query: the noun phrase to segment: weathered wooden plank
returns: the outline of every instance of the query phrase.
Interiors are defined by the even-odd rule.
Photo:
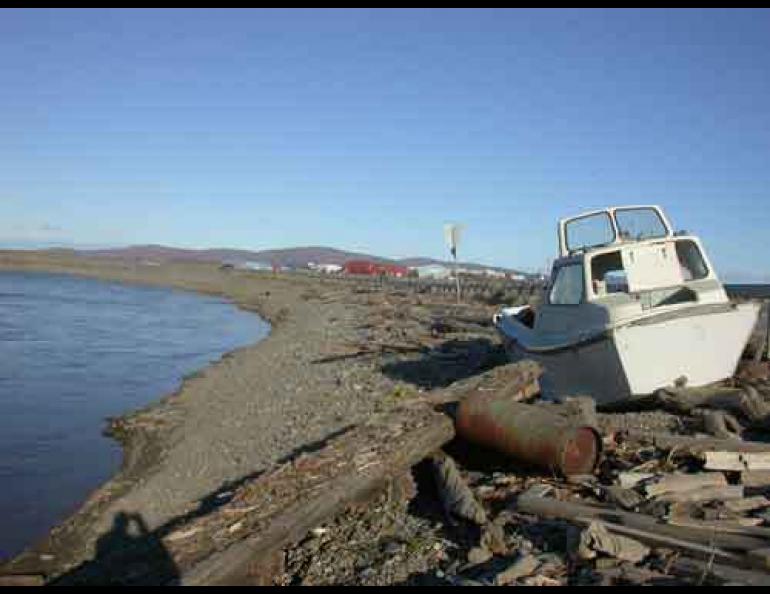
[[[763,496],[755,496],[733,501],[729,501],[725,502],[725,507],[731,511],[738,513],[744,513],[768,507],[770,507],[770,500]]]
[[[544,497],[535,492],[529,491],[518,498],[516,506],[518,511],[545,517],[557,518],[574,521],[581,518],[584,525],[594,519],[600,519],[606,523],[617,523],[629,528],[648,532],[663,537],[685,541],[708,547],[716,546],[729,551],[748,551],[766,546],[767,540],[759,537],[728,534],[714,534],[713,530],[672,526],[659,522],[656,518],[637,513],[570,502]]]
[[[747,471],[765,471],[770,470],[770,452],[738,452],[716,451],[709,451],[704,452],[705,458],[705,468],[712,470]]]
[[[664,475],[661,479],[654,483],[646,485],[644,489],[645,493],[648,497],[658,497],[665,494],[686,492],[711,487],[724,487],[728,485],[726,478],[720,471],[713,473],[685,474],[676,474]]]
[[[717,487],[708,487],[686,491],[664,493],[655,499],[666,503],[685,502],[695,503],[713,501],[724,501],[741,499],[744,495],[743,485],[729,485]]]
[[[37,587],[45,585],[45,580],[44,576],[36,574],[6,574],[4,575],[0,575],[0,587]]]
[[[694,454],[701,454],[708,451],[746,452],[770,452],[770,443],[701,437],[684,436],[665,433],[631,431],[626,434],[626,438],[630,441],[653,445],[661,449],[675,449]]]
[[[758,488],[770,486],[770,471],[741,471],[741,483],[746,487]]]

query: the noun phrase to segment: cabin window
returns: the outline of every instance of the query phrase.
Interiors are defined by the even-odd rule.
[[[615,234],[609,214],[604,212],[594,214],[570,220],[565,227],[567,250],[572,251],[611,244],[615,239]]]
[[[612,293],[626,293],[629,291],[628,286],[627,274],[623,266],[620,250],[594,256],[591,260],[591,277],[593,290],[595,295],[600,296]]]
[[[615,220],[618,228],[618,232],[622,240],[638,241],[654,238],[664,237],[668,235],[668,231],[664,223],[656,209],[644,207],[640,208],[616,209],[615,214]]]
[[[556,305],[574,305],[579,304],[583,300],[584,288],[583,268],[582,263],[563,265],[556,270],[554,279],[549,296],[549,303]]]
[[[680,240],[676,242],[676,252],[682,273],[682,276],[685,281],[704,279],[708,274],[708,269],[699,247],[694,241],[688,239],[686,240]]]

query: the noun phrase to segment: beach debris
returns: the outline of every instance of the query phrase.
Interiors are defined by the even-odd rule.
[[[740,476],[740,482],[744,487],[753,488],[761,488],[770,487],[770,471],[766,470],[748,471],[750,470],[742,470]]]
[[[653,473],[635,472],[621,472],[618,477],[619,486],[624,489],[630,489],[645,481],[647,481],[657,476]]]
[[[709,451],[704,453],[705,459],[705,463],[704,468],[711,470],[734,471],[770,471],[770,452],[738,452],[716,451]]]
[[[37,574],[7,574],[3,575],[0,575],[0,587],[35,587],[44,586],[46,581],[45,576]]]
[[[759,495],[761,496],[756,496],[725,502],[725,507],[729,510],[736,513],[743,513],[765,508],[770,507],[770,501],[766,497]]]
[[[599,553],[628,562],[637,563],[644,559],[651,551],[648,547],[631,538],[610,533],[601,521],[592,521],[581,533],[577,554],[581,559],[588,560],[596,558]]]
[[[541,564],[538,558],[531,554],[526,553],[518,556],[510,565],[495,576],[494,580],[495,586],[506,586],[511,584],[522,578],[530,576],[536,571]]]
[[[667,433],[632,430],[623,433],[622,440],[639,444],[651,445],[658,449],[703,456],[710,451],[745,452],[770,452],[770,443],[729,439],[721,439],[704,436],[679,435]]]
[[[635,538],[649,545],[662,545],[694,552],[709,552],[714,543],[714,532],[708,528],[686,528],[669,525],[654,517],[644,514],[609,508],[564,501],[544,496],[549,492],[536,486],[519,496],[516,502],[517,511],[547,518],[556,518],[571,521],[581,525],[587,525],[600,518],[609,532],[621,534]],[[740,558],[727,551],[739,551],[744,552],[763,547],[764,543],[762,537],[748,536],[741,534],[719,534],[719,545],[723,548],[716,554],[723,559],[733,561]]]
[[[606,490],[607,497],[610,502],[618,505],[624,509],[629,510],[637,508],[644,500],[643,496],[633,489],[625,488],[616,485],[607,487]]]
[[[552,411],[550,406],[545,405],[539,406],[526,404],[491,395],[475,394],[462,400],[457,411],[456,426],[458,435],[472,442],[496,449],[523,463],[551,470],[565,476],[591,473],[596,466],[601,450],[601,440],[597,430],[592,427],[576,424],[566,417]]]
[[[679,493],[683,493],[710,488],[719,488],[729,486],[723,473],[717,472],[710,472],[711,473],[661,475],[656,481],[645,484],[644,489],[645,495],[649,498],[654,498],[664,496],[670,496]]]
[[[704,430],[715,437],[723,439],[740,439],[744,429],[738,420],[732,415],[724,411],[708,410],[696,410],[701,416],[703,422]]]
[[[523,585],[533,587],[556,587],[564,585],[563,582],[557,579],[542,575],[534,575],[527,577],[522,580]]]
[[[477,500],[472,492],[461,476],[452,458],[443,453],[432,454],[431,461],[433,466],[436,483],[445,512],[448,518],[453,516],[464,519],[479,525],[484,525],[487,521],[487,515],[483,507]]]
[[[562,409],[566,415],[572,417],[575,423],[591,427],[598,427],[598,420],[597,416],[596,403],[594,399],[588,396],[577,396],[564,399]]]
[[[482,564],[488,561],[493,557],[493,553],[485,547],[481,546],[477,546],[470,549],[467,556],[468,563],[473,565],[477,565]]]

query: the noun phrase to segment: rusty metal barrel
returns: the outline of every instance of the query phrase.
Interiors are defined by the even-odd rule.
[[[462,400],[457,410],[456,429],[458,434],[469,441],[495,449],[527,464],[556,471],[565,476],[570,475],[587,474],[593,471],[598,461],[601,450],[601,438],[594,427],[579,424],[553,411],[548,410],[549,406],[538,406],[520,403],[509,399],[491,396],[473,396]]]

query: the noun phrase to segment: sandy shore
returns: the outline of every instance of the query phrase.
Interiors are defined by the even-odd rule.
[[[213,264],[177,263],[154,266],[52,254],[0,252],[0,270],[32,270],[76,274],[105,280],[166,286],[226,297],[247,310],[255,311],[273,324],[270,336],[260,343],[236,351],[184,381],[177,392],[140,411],[129,413],[112,423],[112,433],[124,445],[124,462],[119,474],[91,494],[80,510],[52,531],[49,537],[2,568],[7,571],[40,573],[48,577],[60,575],[93,556],[97,539],[110,530],[118,513],[140,514],[149,531],[196,508],[207,495],[258,473],[306,446],[387,406],[388,395],[399,390],[397,381],[380,372],[380,364],[364,357],[348,357],[350,345],[365,339],[369,307],[348,288],[295,276],[278,277],[220,270]]]

